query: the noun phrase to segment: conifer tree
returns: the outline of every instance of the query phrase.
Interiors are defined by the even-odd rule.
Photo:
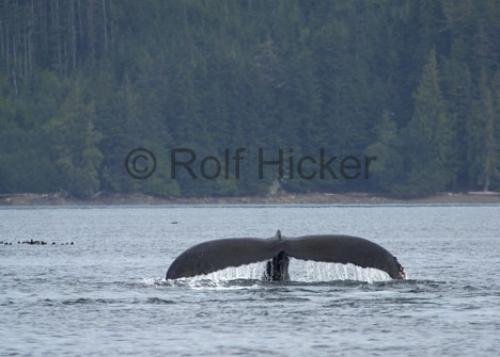
[[[411,167],[408,179],[409,193],[431,193],[445,190],[453,179],[450,167],[452,136],[449,117],[443,100],[440,87],[438,65],[434,48],[429,53],[418,88],[415,93],[415,104],[414,113],[407,132],[410,148],[407,156]]]

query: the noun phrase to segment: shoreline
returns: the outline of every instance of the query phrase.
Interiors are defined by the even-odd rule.
[[[265,196],[212,197],[163,197],[140,194],[123,194],[99,195],[86,199],[80,199],[63,195],[58,193],[44,194],[25,193],[17,194],[6,194],[0,195],[0,206],[58,206],[81,205],[89,206],[130,205],[167,205],[234,204],[364,204],[488,204],[500,204],[500,192],[442,193],[424,197],[408,198],[400,198],[380,195],[352,192],[354,193],[319,193],[293,194],[287,193]]]

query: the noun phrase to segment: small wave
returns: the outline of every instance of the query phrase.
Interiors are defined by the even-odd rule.
[[[237,279],[220,279],[207,275],[200,275],[200,276],[185,278],[174,279],[154,278],[144,278],[138,283],[134,283],[128,284],[132,287],[176,287],[199,288],[216,288],[220,287],[225,288],[232,288],[230,287],[241,288],[252,287],[258,285],[262,285],[262,280],[258,279],[247,279],[243,278]]]
[[[165,279],[158,277],[152,277],[148,278],[144,278],[140,281],[139,285],[145,286],[148,287],[155,287],[160,285],[164,285],[166,281]],[[137,284],[132,284],[135,285]]]
[[[62,300],[62,304],[65,305],[90,304],[111,304],[120,302],[120,301],[116,299],[98,298],[85,298],[81,297],[83,298],[69,299]]]
[[[165,285],[176,287],[184,287],[194,289],[231,289],[235,290],[242,289],[252,289],[261,287],[264,283],[262,280],[252,279],[236,279],[230,280],[209,278],[205,276],[188,278],[183,278],[172,280],[166,280]]]
[[[65,305],[88,305],[107,304],[105,305],[114,304],[175,304],[175,301],[154,296],[141,299],[135,298],[101,298],[81,297],[70,299],[48,299],[38,300],[36,304],[48,306]]]
[[[298,297],[282,295],[282,296],[277,297],[273,297],[269,296],[270,297],[266,297],[262,300],[269,302],[307,302],[311,300],[308,298]]]
[[[449,282],[442,281],[418,279],[396,280],[388,278],[388,280],[374,280],[373,276],[369,279],[362,280],[358,279],[339,278],[334,276],[329,280],[324,279],[324,275],[310,280],[300,279],[285,281],[270,282],[262,279],[243,278],[233,279],[227,279],[222,271],[215,275],[211,274],[187,278],[183,278],[168,280],[160,278],[143,278],[140,284],[135,284],[144,287],[160,287],[202,289],[271,289],[275,288],[281,290],[288,288],[299,289],[304,289],[310,291],[317,287],[323,287],[343,289],[350,288],[359,288],[363,290],[370,291],[393,289],[408,293],[421,293],[443,289],[443,285],[449,285]],[[375,277],[380,276],[385,277],[382,275],[375,275]],[[370,272],[366,272],[363,274],[370,274]]]
[[[433,280],[419,279],[406,279],[404,280],[392,280],[374,283],[375,286],[392,286],[400,288],[408,288],[414,290],[411,292],[419,292],[423,290],[428,291],[431,289],[440,289],[449,282],[444,281]]]
[[[15,301],[11,299],[8,299],[1,301],[0,304],[1,307],[7,306],[15,304]]]
[[[148,297],[145,302],[148,304],[175,304],[175,301],[166,299],[164,299],[157,297]]]

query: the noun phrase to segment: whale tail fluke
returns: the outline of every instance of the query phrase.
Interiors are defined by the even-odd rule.
[[[311,260],[321,262],[341,263],[345,264],[350,263],[364,268],[369,267],[385,271],[392,279],[405,279],[404,270],[395,257],[384,248],[368,240],[356,237],[337,235],[314,235],[285,239],[278,230],[273,238],[269,239],[251,238],[232,238],[209,241],[193,246],[176,258],[167,271],[166,278],[171,279],[207,274],[229,267],[235,267],[267,260],[265,276],[266,280],[288,280],[288,266],[290,257],[303,260]]]
[[[392,279],[404,279],[405,277],[403,268],[396,258],[389,251],[377,244],[366,239],[357,237],[342,235],[309,235],[287,240],[287,247],[286,252],[288,256],[297,259],[346,264],[350,263],[365,268],[375,268],[386,272]]]
[[[182,277],[189,277],[206,274],[229,267],[234,267],[247,264],[269,260],[279,253],[279,248],[276,240],[253,238],[228,238],[201,243],[190,248],[177,257],[168,269],[166,279],[174,279]]]

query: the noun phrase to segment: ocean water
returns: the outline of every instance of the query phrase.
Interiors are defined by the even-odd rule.
[[[0,209],[0,241],[14,243],[0,246],[0,355],[45,355],[49,356],[80,355],[186,355],[298,356],[307,355],[391,356],[454,355],[492,356],[500,353],[500,206],[335,206],[294,205],[290,206],[217,206],[9,208]],[[271,237],[278,228],[287,236],[339,233],[361,236],[377,242],[393,253],[407,269],[408,281],[392,281],[380,271],[335,264],[316,263],[293,260],[290,265],[291,281],[284,283],[262,283],[263,263],[228,269],[205,276],[174,281],[164,280],[166,270],[175,257],[194,244],[211,239],[248,236]],[[49,245],[24,245],[16,242],[30,239],[48,241]]]

